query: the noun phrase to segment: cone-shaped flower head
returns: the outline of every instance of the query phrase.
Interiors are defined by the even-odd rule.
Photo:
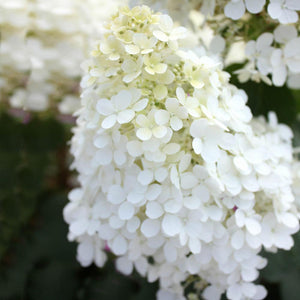
[[[287,126],[278,124],[275,116],[271,114],[269,124],[263,119],[253,119],[250,110],[246,105],[246,94],[229,83],[229,76],[218,62],[206,55],[202,47],[196,47],[192,35],[185,28],[176,26],[168,15],[155,14],[146,6],[131,9],[123,8],[113,16],[103,39],[95,44],[91,59],[84,64],[86,74],[82,81],[82,106],[78,113],[78,124],[74,131],[71,150],[75,158],[73,166],[79,173],[80,188],[74,190],[69,194],[70,202],[64,210],[65,219],[69,225],[69,240],[78,240],[78,259],[84,267],[94,262],[100,267],[104,264],[106,257],[104,249],[109,248],[118,258],[116,264],[118,269],[126,274],[130,274],[134,268],[151,282],[159,279],[161,289],[158,295],[158,299],[170,299],[170,293],[176,293],[178,298],[183,296],[182,283],[193,274],[205,283],[196,285],[202,287],[204,299],[218,299],[226,290],[228,299],[262,299],[266,293],[263,287],[251,283],[259,276],[257,270],[265,266],[265,260],[258,255],[262,247],[273,250],[277,248],[290,249],[294,243],[290,235],[298,230],[298,218],[291,187],[292,179],[292,164],[291,131]]]

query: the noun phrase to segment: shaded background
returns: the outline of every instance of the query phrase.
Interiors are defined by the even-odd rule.
[[[158,283],[150,284],[136,274],[126,277],[114,271],[113,256],[102,270],[93,266],[83,269],[76,260],[76,244],[67,241],[67,226],[63,221],[62,210],[67,202],[67,195],[76,174],[69,173],[68,167],[72,159],[68,154],[68,142],[71,137],[71,125],[60,122],[54,115],[29,115],[18,117],[5,113],[5,107],[0,107],[0,300],[65,300],[72,299],[95,300],[99,299],[146,300],[154,299]],[[267,287],[269,294],[267,299],[278,300],[300,300],[300,233],[295,237],[295,246],[290,252],[280,251],[276,254],[264,254],[269,260],[269,264],[261,273],[260,281]],[[292,91],[285,87],[277,88],[251,82],[241,85],[233,77],[232,81],[248,93],[250,106],[254,115],[260,115],[272,110],[276,112],[280,121],[292,126],[295,134],[295,146],[300,145],[300,123],[296,116],[300,109],[300,92]],[[229,67],[231,72],[240,66]]]

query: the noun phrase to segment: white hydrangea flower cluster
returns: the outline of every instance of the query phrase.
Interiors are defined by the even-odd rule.
[[[106,10],[115,11],[120,2],[119,0],[105,1],[90,0],[83,2],[79,0],[58,0],[54,1],[34,0],[12,0],[8,1],[1,1],[0,5],[1,15],[0,19],[1,33],[0,58],[0,83],[1,101],[8,101],[12,107],[22,108],[34,111],[43,111],[50,108],[58,109],[62,113],[73,113],[79,106],[79,84],[82,72],[79,66],[86,57],[91,46],[91,37],[100,36],[103,27],[101,23],[107,19]]]
[[[255,41],[249,41],[246,46],[246,54],[249,60],[249,61],[243,69],[238,71],[240,81],[244,82],[251,78],[252,80],[259,81],[261,79],[269,84],[273,83],[276,86],[283,86],[286,82],[290,88],[299,89],[300,87],[300,37],[294,25],[279,25],[274,31],[274,33],[264,33]],[[272,81],[267,77],[268,75],[272,75]]]
[[[100,268],[105,262],[107,245],[117,257],[116,268],[125,274],[130,274],[134,268],[151,282],[159,280],[161,289],[158,293],[158,299],[184,299],[182,282],[196,275],[204,299],[220,299],[221,294],[226,292],[228,299],[263,299],[267,293],[264,287],[253,284],[258,276],[258,270],[266,266],[266,260],[258,254],[263,247],[268,250],[289,249],[293,246],[292,234],[298,230],[298,214],[292,190],[293,173],[292,162],[291,130],[285,125],[278,124],[274,114],[270,114],[269,123],[262,118],[253,119],[250,109],[246,105],[247,98],[244,92],[229,84],[229,74],[222,71],[220,63],[192,47],[185,28],[175,26],[168,15],[154,13],[146,6],[131,8],[122,8],[112,19],[102,40],[97,43],[92,53],[93,58],[85,63],[86,74],[82,81],[82,108],[77,112],[78,118],[72,141],[71,151],[75,158],[73,166],[79,173],[80,187],[73,190],[69,196],[70,201],[64,210],[64,217],[69,226],[68,239],[78,241],[77,258],[84,267],[94,262]]]
[[[282,86],[287,82],[289,88],[300,89],[299,44],[299,31],[296,25],[291,24],[298,22],[298,12],[300,9],[300,1],[296,0],[270,0],[266,6],[266,0],[202,0],[188,1],[183,4],[182,1],[170,1],[142,0],[152,7],[162,10],[167,10],[174,18],[182,23],[187,24],[194,30],[200,40],[204,37],[208,37],[205,43],[211,54],[216,54],[225,61],[236,62],[240,63],[249,60],[244,68],[238,72],[241,82],[245,82],[251,79],[258,82],[262,80],[269,85]],[[272,33],[262,33],[256,41],[251,41],[247,43],[246,52],[243,48],[243,55],[236,59],[231,57],[231,51],[235,46],[240,45],[242,41],[248,41],[252,38],[247,35],[247,30],[243,33],[236,35],[243,23],[247,23],[250,16],[249,14],[238,24],[229,20],[230,17],[234,21],[240,19],[244,16],[246,11],[252,14],[262,13],[264,9],[268,12],[270,17],[274,20],[274,29],[278,22],[281,23]],[[265,26],[262,27],[262,32],[272,23],[266,15],[261,15],[260,19],[266,18]],[[202,14],[196,14],[195,11],[201,11]],[[210,46],[207,41],[212,41]],[[267,76],[272,75],[272,80]],[[131,1],[132,4],[138,1]],[[226,32],[225,36],[221,35]],[[256,32],[255,38],[258,36]]]
[[[299,18],[298,10],[299,12],[300,10],[300,2],[297,0],[270,0],[270,2],[268,6],[268,12],[271,17],[272,18],[277,20],[282,24],[287,24],[294,23],[298,22]]]
[[[273,19],[278,21],[282,24],[286,24],[295,23],[298,21],[298,11],[300,11],[300,2],[297,0],[270,0],[269,5],[268,3],[267,9],[269,16]],[[250,13],[255,14],[262,12],[266,4],[266,0],[230,0],[226,5],[224,11],[225,15],[230,18],[234,20],[238,20],[244,15],[246,10]]]
[[[265,5],[266,1],[267,0],[231,0],[225,5],[224,10],[224,14],[228,17],[234,20],[238,20],[239,19],[245,14],[246,10],[250,13],[255,14],[260,13],[263,9]]]
[[[200,10],[204,15],[214,16],[214,13],[222,11],[226,17],[230,18],[233,20],[237,20],[243,17],[246,12],[253,14],[257,14],[262,12],[266,8],[269,15],[271,18],[283,24],[297,23],[298,19],[298,11],[300,11],[300,2],[297,0],[270,0],[266,7],[267,0],[194,0],[190,1],[174,0],[143,0],[142,2],[156,9],[167,9],[175,18],[179,17],[182,23],[186,23],[188,16],[188,12],[193,9],[196,10]],[[142,1],[135,0],[131,0],[132,6]]]

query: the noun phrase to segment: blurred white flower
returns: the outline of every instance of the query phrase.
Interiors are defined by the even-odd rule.
[[[270,2],[268,6],[268,12],[270,16],[274,19],[278,19],[280,23],[284,24],[295,23],[298,21],[298,15],[297,11],[300,10],[300,2],[297,0],[270,0]]]
[[[265,0],[231,0],[225,5],[224,12],[226,16],[231,18],[234,20],[240,19],[244,14],[246,10],[246,9],[251,13],[255,14],[261,12],[266,2]]]

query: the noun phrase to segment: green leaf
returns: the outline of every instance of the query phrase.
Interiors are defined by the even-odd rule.
[[[297,272],[292,272],[285,274],[285,275],[281,283],[281,288],[280,286],[281,292],[281,296],[283,300],[299,300],[300,290],[300,275],[299,271]]]

